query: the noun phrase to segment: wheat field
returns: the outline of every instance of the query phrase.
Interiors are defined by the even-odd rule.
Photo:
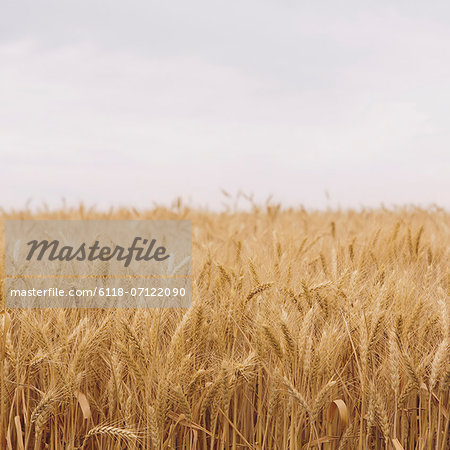
[[[82,207],[77,209],[3,212],[0,219],[147,219],[190,219],[193,225],[193,307],[189,309],[88,310],[3,310],[0,316],[0,448],[11,449],[316,449],[450,449],[450,213],[438,208],[408,208],[349,211],[307,211],[303,209],[284,209],[279,205],[253,206],[252,210],[217,213],[192,209],[179,203],[172,208],[157,207],[148,211],[117,209],[104,213]]]

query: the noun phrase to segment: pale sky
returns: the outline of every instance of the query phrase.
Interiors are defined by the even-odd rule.
[[[351,207],[405,204],[450,206],[450,2],[335,1],[125,1],[2,1],[0,16],[0,206],[8,209],[45,203],[54,206],[82,201],[102,207],[122,205],[149,207],[155,202],[168,204],[179,195],[196,205],[219,207],[224,199],[221,188],[233,194],[240,190],[262,201],[270,196],[286,205]]]

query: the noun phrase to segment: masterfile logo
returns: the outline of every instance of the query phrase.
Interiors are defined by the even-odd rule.
[[[171,257],[166,252],[165,246],[159,246],[154,249],[157,240],[153,239],[150,241],[141,237],[135,237],[131,245],[128,249],[118,245],[113,248],[107,246],[101,247],[98,240],[91,246],[83,242],[78,248],[67,246],[60,247],[60,243],[57,239],[52,241],[44,240],[40,241],[34,240],[27,243],[27,246],[31,246],[28,254],[25,260],[30,261],[34,255],[39,262],[46,256],[49,261],[59,260],[60,261],[70,261],[75,259],[78,261],[93,261],[97,259],[104,261],[109,261],[114,258],[124,262],[124,267],[128,267],[133,258],[138,261],[149,261],[153,259],[156,261],[163,261]],[[140,240],[147,248],[138,245]]]
[[[6,275],[73,275],[116,275],[120,276],[131,275],[143,276],[148,275],[192,275],[192,226],[190,221],[124,221],[120,220],[114,221],[65,220],[57,221],[8,221],[5,228],[6,243],[5,268]]]

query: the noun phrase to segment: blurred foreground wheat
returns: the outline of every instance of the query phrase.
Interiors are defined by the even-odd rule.
[[[279,206],[253,207],[253,211],[218,214],[179,207],[172,209],[156,208],[151,211],[118,210],[106,214],[80,209],[32,214],[28,212],[3,213],[2,218],[89,219],[189,219],[193,221],[194,305],[190,310],[11,310],[0,313],[0,448],[17,449],[170,449],[369,449],[450,449],[450,214],[441,210],[400,209],[353,212],[307,212],[303,210],[283,210]]]

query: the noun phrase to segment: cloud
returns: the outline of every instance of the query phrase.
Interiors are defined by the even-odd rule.
[[[220,204],[219,188],[257,193],[261,200],[270,194],[287,203],[323,206],[326,202],[323,190],[328,189],[335,202],[347,206],[386,203],[439,203],[448,207],[450,157],[447,150],[450,134],[446,120],[450,108],[448,84],[450,66],[443,43],[449,34],[437,19],[404,14],[384,8],[374,11],[321,11],[311,6],[301,11],[296,7],[268,2],[261,5],[253,22],[249,19],[257,6],[245,3],[236,17],[225,7],[223,17],[210,5],[198,16],[184,7],[173,14],[167,5],[156,8],[151,27],[144,28],[135,5],[136,30],[125,17],[121,33],[117,36],[121,13],[112,7],[103,23],[93,26],[101,11],[96,10],[81,23],[81,9],[72,4],[66,8],[76,12],[64,33],[60,25],[51,25],[57,10],[48,10],[49,18],[42,13],[27,31],[27,18],[21,25],[21,32],[10,30],[0,43],[0,82],[3,87],[0,105],[0,150],[3,163],[0,184],[2,206],[22,205],[28,197],[54,203],[64,196],[70,201],[146,206],[153,200],[167,202],[181,194],[201,203]],[[186,11],[192,22],[177,21]],[[209,21],[207,11],[218,14]],[[80,22],[85,32],[77,34]]]

